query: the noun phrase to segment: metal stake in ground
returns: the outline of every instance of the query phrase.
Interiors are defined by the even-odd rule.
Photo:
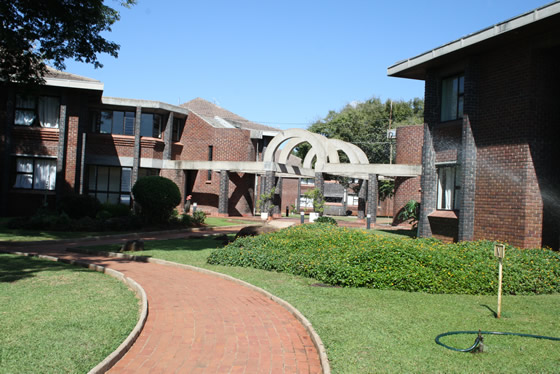
[[[494,253],[497,258],[498,256],[499,264],[498,287],[498,301],[497,314],[497,318],[501,318],[501,310],[502,288],[502,283],[503,263],[503,259],[505,256],[505,245],[503,244],[495,244],[494,247]]]

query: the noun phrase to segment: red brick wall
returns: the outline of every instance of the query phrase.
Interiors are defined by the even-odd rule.
[[[121,135],[103,134],[89,133],[87,136],[86,153],[89,154],[104,156],[125,157],[134,157],[134,136]]]
[[[408,126],[397,128],[396,157],[396,164],[403,164],[420,165],[422,161],[423,126]],[[409,178],[403,177],[397,177],[395,180],[395,192],[393,206],[393,226],[403,222],[398,217],[405,204],[412,199],[421,202],[420,183],[420,177]]]
[[[12,152],[19,154],[41,155],[57,157],[58,152],[58,146],[59,130],[47,128],[14,126],[12,129]]]
[[[73,116],[68,118],[68,126],[66,147],[65,174],[65,181],[71,190],[75,190],[77,182],[80,183],[77,179],[77,168],[78,152],[80,151],[78,148],[79,126],[79,117]]]

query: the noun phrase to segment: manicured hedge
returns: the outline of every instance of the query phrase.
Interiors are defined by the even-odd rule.
[[[493,253],[493,242],[485,241],[445,244],[433,239],[409,239],[389,237],[362,230],[342,228],[327,224],[306,224],[285,229],[278,232],[254,237],[243,237],[223,248],[215,251],[208,257],[208,263],[247,267],[291,273],[316,279],[321,282],[343,286],[453,294],[497,294],[497,272],[498,262]],[[503,293],[508,294],[544,294],[560,292],[560,254],[546,249],[523,250],[507,245],[504,263]]]

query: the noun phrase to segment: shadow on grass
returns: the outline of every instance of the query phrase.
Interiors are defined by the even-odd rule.
[[[380,231],[385,233],[399,235],[406,236],[412,238],[416,238],[417,230],[415,229],[407,229],[387,230],[376,228],[376,231]]]
[[[0,282],[11,283],[23,279],[34,277],[36,273],[47,271],[70,270],[78,272],[88,271],[87,269],[78,267],[69,267],[60,263],[21,256],[16,256],[5,254],[0,254]]]
[[[497,317],[497,312],[494,310],[489,306],[484,304],[480,304],[480,306],[485,308],[489,310],[493,315],[496,319]]]

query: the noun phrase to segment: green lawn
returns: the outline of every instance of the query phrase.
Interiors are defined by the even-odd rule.
[[[326,346],[333,373],[422,372],[456,372],[467,373],[498,372],[505,373],[560,372],[560,342],[513,337],[485,336],[487,352],[478,355],[454,352],[435,344],[434,339],[440,333],[456,330],[489,330],[560,336],[560,295],[532,296],[507,296],[503,297],[502,320],[494,318],[496,296],[438,295],[355,288],[322,287],[313,279],[246,268],[207,265],[205,261],[212,249],[221,245],[219,241],[210,238],[146,242],[144,255],[197,266],[228,274],[256,285],[288,301],[302,312],[311,322]],[[474,336],[453,336],[442,339],[444,343],[464,348],[473,344]],[[117,247],[98,247],[104,250],[113,250]]]
[[[86,373],[100,362],[122,343],[137,323],[139,314],[139,302],[132,291],[121,282],[109,276],[79,267],[33,258],[0,254],[0,373]]]
[[[258,221],[254,221],[238,219],[232,219],[221,217],[215,217],[209,216],[208,218],[207,216],[204,223],[209,226],[219,227],[222,226],[248,225],[255,224],[260,224],[260,222]]]

